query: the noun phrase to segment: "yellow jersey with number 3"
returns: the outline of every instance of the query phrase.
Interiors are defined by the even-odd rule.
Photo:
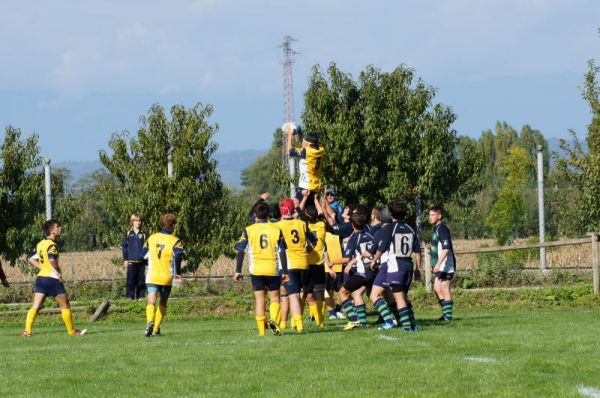
[[[175,255],[183,255],[183,247],[179,238],[171,234],[160,232],[152,235],[147,239],[144,246],[147,251],[148,267],[146,277],[146,283],[167,286],[172,286],[172,280],[176,274],[175,269]]]
[[[274,224],[281,228],[287,249],[286,253],[288,269],[308,269],[308,254],[307,249],[308,245],[307,236],[309,232],[307,223],[298,219],[283,219]]]
[[[44,277],[51,277],[56,279],[60,279],[58,273],[52,266],[50,262],[51,259],[58,260],[59,254],[58,248],[56,242],[50,239],[46,239],[39,242],[36,247],[36,253],[37,259],[40,265],[40,270],[37,276]]]

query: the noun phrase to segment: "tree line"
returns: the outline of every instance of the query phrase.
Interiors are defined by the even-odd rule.
[[[502,245],[517,238],[537,235],[536,167],[535,162],[538,144],[543,147],[546,188],[546,227],[548,236],[577,236],[600,228],[600,89],[597,77],[600,69],[590,60],[581,91],[593,114],[584,143],[571,131],[571,141],[561,140],[562,154],[551,153],[543,133],[526,124],[518,131],[505,122],[498,122],[493,130],[485,130],[478,139],[458,135],[452,126],[457,116],[451,107],[435,102],[436,90],[416,75],[416,71],[401,65],[389,73],[370,65],[355,79],[332,62],[326,70],[314,66],[304,98],[303,129],[318,132],[327,154],[324,165],[324,183],[335,188],[345,204],[360,203],[383,205],[392,199],[403,198],[411,208],[413,222],[424,216],[423,209],[432,204],[443,204],[457,237],[472,238],[494,237]],[[69,174],[63,170],[54,170],[53,177],[54,216],[63,223],[63,250],[96,250],[118,245],[132,212],[141,214],[148,229],[154,230],[160,213],[168,211],[178,214],[177,234],[185,240],[188,269],[192,270],[202,265],[209,266],[222,254],[233,255],[233,242],[239,237],[249,208],[258,194],[269,191],[276,200],[287,195],[290,179],[282,165],[282,130],[275,129],[271,149],[241,173],[243,189],[237,192],[224,185],[216,169],[214,137],[219,125],[211,121],[212,105],[198,104],[190,109],[177,104],[168,110],[155,104],[141,120],[137,132],[122,131],[111,135],[108,152],[100,151],[100,158],[104,169],[84,177],[68,191],[64,188]],[[18,263],[40,238],[40,227],[45,218],[42,162],[37,134],[24,137],[21,130],[8,126],[0,150],[0,255],[13,265]],[[167,174],[168,159],[173,163],[173,177]]]

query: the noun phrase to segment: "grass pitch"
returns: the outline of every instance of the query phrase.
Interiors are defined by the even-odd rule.
[[[145,325],[143,318],[136,322],[101,322],[91,325],[87,336],[67,336],[58,316],[42,317],[34,327],[34,337],[20,338],[21,324],[5,323],[0,327],[0,367],[2,396],[217,396],[296,397],[300,396],[389,397],[409,396],[478,397],[555,397],[600,396],[600,310],[558,309],[534,311],[501,311],[460,313],[452,324],[434,322],[437,313],[416,313],[422,329],[421,333],[403,333],[398,330],[382,332],[373,327],[344,332],[340,329],[341,322],[330,323],[323,331],[308,326],[308,332],[298,335],[289,331],[279,338],[269,335],[263,338],[257,337],[254,320],[246,318],[241,320],[167,319],[162,329],[164,336],[147,338],[143,334]]]

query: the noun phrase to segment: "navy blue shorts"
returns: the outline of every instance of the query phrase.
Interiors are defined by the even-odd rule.
[[[412,283],[414,271],[410,270],[401,270],[394,272],[387,272],[387,282],[391,289],[395,293],[403,292],[407,293]]]
[[[263,291],[266,289],[269,291],[277,291],[280,289],[281,281],[281,277],[277,276],[262,276],[251,275],[251,279],[253,291]]]
[[[328,273],[327,272],[326,279],[326,290],[338,292],[341,288],[343,284],[343,281],[344,275],[342,272],[338,272],[337,271],[335,279]]]
[[[37,277],[35,283],[35,293],[41,293],[47,295],[45,296],[54,297],[67,294],[63,284],[60,280],[50,277]]]
[[[284,283],[284,287],[288,290],[288,294],[299,294],[302,288],[309,285],[310,279],[309,271],[307,270],[292,269],[288,271],[289,282]]]
[[[387,282],[388,271],[388,267],[387,263],[383,263],[385,264],[381,264],[373,282],[373,285],[385,288],[389,287],[389,285]]]
[[[437,272],[435,275],[435,277],[441,281],[450,281],[453,279],[454,273],[441,272]]]
[[[343,287],[350,292],[354,292],[362,287],[367,286],[370,284],[367,278],[358,273],[356,273],[352,275],[344,282]]]
[[[160,295],[161,299],[167,299],[170,295],[172,288],[172,286],[153,284],[146,284],[146,288],[148,293],[157,293]]]
[[[324,265],[309,265],[309,277],[311,286],[313,287],[316,285],[325,285],[326,283],[326,276],[325,269]]]

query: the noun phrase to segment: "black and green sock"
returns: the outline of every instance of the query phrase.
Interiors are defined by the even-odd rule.
[[[447,321],[448,320],[452,320],[453,316],[453,301],[451,300],[447,300],[442,303],[443,314]]]
[[[413,309],[412,304],[411,302],[408,302],[409,315],[410,325],[411,323],[411,328],[415,328],[416,326],[416,321]]]
[[[364,304],[354,307],[356,308],[356,313],[361,325],[367,325],[366,309],[366,305]]]
[[[346,299],[342,304],[341,308],[344,313],[349,321],[351,322],[355,322],[358,320],[356,312],[353,304],[351,299]]]
[[[394,317],[387,304],[386,300],[382,298],[379,298],[374,304],[374,305],[385,323],[393,323]]]
[[[410,316],[410,312],[408,307],[405,307],[398,310],[398,314],[400,321],[400,327],[401,327],[403,331],[410,331],[411,329]]]

